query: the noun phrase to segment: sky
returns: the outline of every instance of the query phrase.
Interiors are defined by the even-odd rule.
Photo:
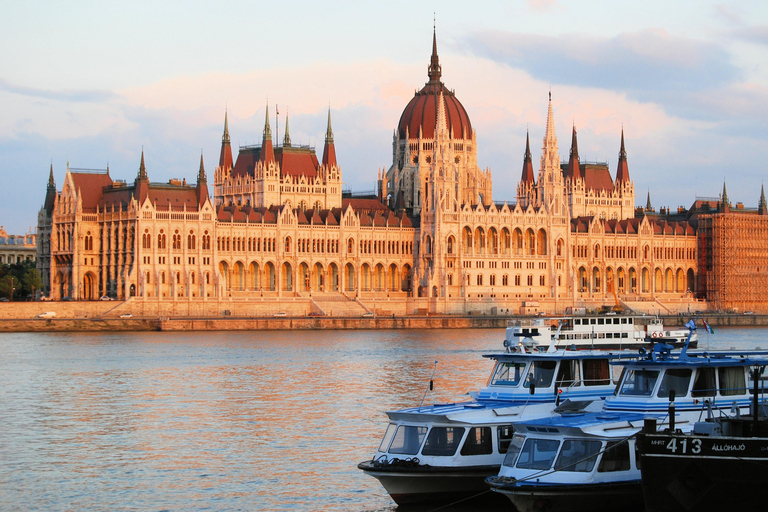
[[[494,201],[514,201],[528,131],[535,163],[539,162],[547,112],[547,95],[551,92],[561,159],[568,159],[572,126],[576,127],[581,160],[606,162],[615,177],[622,128],[638,205],[645,205],[648,193],[655,208],[690,206],[697,197],[718,197],[726,183],[729,200],[756,207],[768,169],[763,153],[768,147],[768,13],[767,2],[545,0],[464,2],[374,1],[351,0],[262,2],[254,1],[0,1],[0,222],[11,235],[34,231],[52,164],[59,191],[68,168],[109,169],[113,179],[134,181],[143,149],[150,181],[166,182],[173,177],[195,182],[202,152],[211,190],[227,111],[233,148],[261,142],[267,103],[274,139],[282,141],[287,116],[293,143],[314,145],[321,154],[330,107],[337,155],[346,187],[356,191],[374,190],[377,172],[392,164],[392,134],[406,105],[426,81],[435,26],[443,81],[465,106],[477,135],[478,165],[492,170]]]

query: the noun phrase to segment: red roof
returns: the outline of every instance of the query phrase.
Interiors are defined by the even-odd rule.
[[[94,210],[101,203],[103,188],[113,185],[113,181],[107,173],[88,173],[70,172],[73,182],[82,202],[83,209]]]
[[[614,190],[614,184],[607,165],[591,164],[583,164],[581,168],[585,178],[585,185],[587,190],[604,191],[611,194]]]

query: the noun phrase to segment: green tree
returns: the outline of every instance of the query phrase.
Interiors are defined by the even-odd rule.
[[[39,290],[42,286],[42,280],[39,271],[35,268],[31,268],[26,271],[23,277],[22,281],[23,285],[23,289],[31,295],[34,300],[36,290]]]
[[[13,300],[13,296],[16,290],[20,289],[20,283],[18,279],[9,273],[0,279],[0,293]]]

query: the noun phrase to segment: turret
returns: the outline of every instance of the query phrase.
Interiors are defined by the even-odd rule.
[[[621,138],[621,144],[618,163],[617,168],[616,180],[615,181],[618,189],[621,185],[630,181],[630,180],[627,162],[627,157],[625,149],[623,128],[622,127]]]
[[[764,191],[764,185],[762,185],[761,188],[761,192],[760,199],[758,205],[758,214],[763,215],[764,215],[768,214],[768,204],[766,203],[766,199]]]
[[[719,209],[720,212],[726,213],[730,212],[730,203],[727,195],[726,186],[725,182],[724,182],[722,194]]]
[[[51,217],[53,210],[54,204],[57,192],[55,183],[54,179],[52,163],[51,163],[48,182],[46,192],[44,207],[47,216]]]
[[[334,139],[331,123],[331,117],[330,106],[328,112],[328,118],[324,149],[323,151],[322,164],[328,167],[337,166],[337,163],[335,150]]]
[[[233,160],[230,141],[230,137],[228,127],[228,118],[226,110],[225,115],[224,132],[223,132],[219,166],[222,170],[227,171],[233,167]]]
[[[569,161],[566,172],[566,177],[570,177],[574,181],[578,178],[584,178],[581,173],[577,141],[577,132],[574,124],[572,132],[572,145],[571,145]]]
[[[148,194],[149,181],[145,165],[144,152],[142,147],[140,166],[139,171],[135,180],[135,198],[141,203],[145,200]]]
[[[275,161],[272,136],[269,120],[269,108],[267,103],[265,118],[265,125],[263,135],[262,146],[260,156],[260,161],[265,164]]]
[[[196,192],[198,204],[202,205],[209,197],[206,175],[205,173],[202,153],[201,151],[200,165],[197,179]]]

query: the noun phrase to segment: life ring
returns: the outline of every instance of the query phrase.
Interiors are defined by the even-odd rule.
[[[659,333],[657,332],[653,332],[652,335],[653,338],[655,338],[659,337]]]

